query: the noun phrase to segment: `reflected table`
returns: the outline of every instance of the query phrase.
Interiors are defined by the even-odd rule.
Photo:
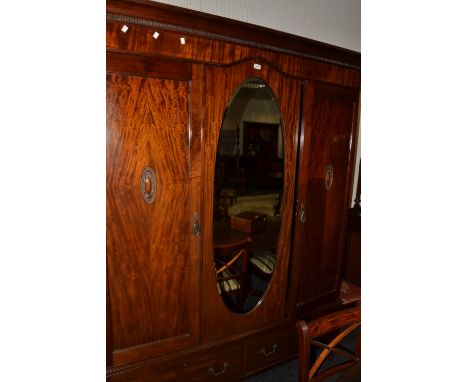
[[[213,226],[213,243],[214,247],[229,244],[234,244],[245,240],[250,237],[252,241],[252,245],[251,248],[252,252],[267,250],[275,251],[276,245],[278,239],[280,227],[280,217],[271,217],[270,215],[267,219],[264,229],[258,232],[248,233],[232,229],[229,221],[223,220],[214,221]]]

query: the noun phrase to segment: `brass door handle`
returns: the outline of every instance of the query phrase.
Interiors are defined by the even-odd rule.
[[[228,361],[223,364],[223,369],[222,369],[219,371],[215,371],[215,369],[213,368],[209,368],[208,371],[209,374],[214,376],[218,376],[224,374],[226,371],[229,365]]]
[[[305,205],[303,201],[301,204],[301,206],[299,212],[299,220],[301,223],[305,223],[306,216]]]
[[[270,356],[276,353],[278,349],[278,345],[277,344],[273,344],[272,350],[268,352],[267,350],[266,352],[266,348],[264,348],[260,349],[260,353],[266,357]]]

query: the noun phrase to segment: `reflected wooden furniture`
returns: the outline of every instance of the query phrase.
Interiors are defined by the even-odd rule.
[[[264,249],[268,249],[275,250],[276,244],[280,228],[280,221],[279,217],[267,217],[265,228],[260,231],[251,233],[243,232],[238,230],[232,229],[229,222],[224,220],[218,220],[213,223],[213,243],[214,247],[231,243],[235,243],[250,238],[252,242],[251,247],[252,252]]]
[[[237,194],[235,189],[231,188],[224,188],[224,187],[220,189],[219,196],[215,196],[217,199],[217,210],[215,215],[217,219],[229,219],[229,208],[233,206],[237,200]]]
[[[220,198],[224,198],[226,203],[229,205],[227,206],[233,206],[234,204],[237,200],[237,194],[235,189],[231,188],[221,188],[220,194]]]
[[[282,196],[282,189],[278,196],[278,200],[274,207],[273,208],[274,212],[274,216],[280,215],[281,211]]]
[[[226,184],[227,184],[233,187],[237,190],[242,194],[245,193],[246,187],[246,181],[245,170],[237,167],[234,174],[230,177],[226,179]],[[237,162],[238,164],[238,158],[237,160],[236,164]]]
[[[272,166],[278,158],[278,136],[279,124],[273,123],[264,123],[244,121],[243,126],[244,128],[243,141],[245,160],[248,166],[246,166],[248,183],[264,187],[268,185],[272,171]]]
[[[321,381],[356,364],[360,363],[360,332],[357,332],[356,345],[353,353],[345,349],[340,347],[340,343],[349,335],[360,327],[361,321],[361,310],[360,305],[351,308],[338,311],[321,317],[309,322],[302,320],[296,324],[299,338],[298,379],[299,382],[316,382]],[[333,353],[339,354],[348,358],[348,360],[322,371],[320,368],[328,356]],[[310,362],[311,355],[311,347],[323,349],[313,363]],[[339,329],[338,333],[328,344],[320,342],[321,337],[331,333],[336,333]]]
[[[249,240],[251,252],[249,268],[249,275],[254,274],[266,282],[270,281],[273,272],[276,265],[276,252],[277,240],[279,232],[279,223],[280,221],[278,217],[267,217],[264,228],[260,231],[249,233],[243,232],[235,229],[231,229],[230,225],[224,221],[216,221],[214,227],[214,248],[218,248],[224,246],[231,246],[244,240]],[[264,293],[251,289],[250,292],[259,295]]]
[[[251,239],[248,238],[239,242],[214,246],[214,255],[216,270],[216,275],[220,293],[224,298],[227,304],[231,304],[231,300],[225,298],[227,296],[236,296],[236,306],[239,311],[242,311],[245,298],[249,288],[248,286],[250,251]]]
[[[252,256],[250,260],[251,268],[253,273],[264,280],[269,281],[275,268],[276,260],[276,256],[274,251],[264,251],[267,252],[256,256]]]
[[[250,266],[251,274],[254,275],[264,281],[266,285],[260,289],[254,287],[253,282],[250,291],[253,295],[261,297],[265,292],[269,285],[274,271],[276,267],[276,253],[271,251],[263,251],[263,252],[250,258]]]

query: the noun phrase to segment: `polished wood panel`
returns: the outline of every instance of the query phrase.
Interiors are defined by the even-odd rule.
[[[359,329],[361,322],[361,310],[360,305],[348,309],[344,309],[321,317],[309,322],[302,320],[298,321],[296,325],[299,339],[298,374],[298,382],[326,381],[328,377],[348,368],[357,363],[360,363],[360,334]],[[345,357],[345,360],[324,370],[321,366],[330,354],[338,354]],[[354,331],[358,331],[355,345],[353,351],[341,347],[340,343]],[[310,357],[311,347],[316,348],[321,351],[317,357]],[[323,344],[321,336],[329,335],[331,341]]]
[[[295,226],[293,274],[297,276],[297,282],[292,285],[290,302],[293,315],[310,310],[316,304],[337,297],[340,275],[340,268],[344,242],[344,232],[346,221],[346,215],[350,200],[350,191],[355,151],[354,146],[350,144],[356,135],[357,94],[354,90],[325,84],[315,84],[308,82],[305,87],[301,133],[299,174],[296,212],[304,203],[305,209],[305,222],[301,222],[297,216]],[[325,183],[327,165],[333,165],[333,181],[328,191]]]
[[[112,352],[113,348],[112,341],[112,325],[111,320],[110,303],[108,283],[109,282],[107,274],[107,265],[106,268],[106,367],[111,367],[113,362],[112,357]]]
[[[221,381],[231,382],[240,379],[242,372],[242,364],[243,346],[240,344],[223,346],[185,355],[152,364],[144,365],[138,368],[130,369],[120,373],[115,373],[110,377],[111,382],[171,382],[175,381],[186,382]]]
[[[156,373],[161,368],[163,364],[174,365],[169,368],[174,370],[174,374],[178,368],[180,374],[183,372],[184,359],[192,359],[201,354],[218,354],[222,355],[225,348],[227,352],[241,344],[243,349],[240,355],[242,365],[243,375],[254,374],[261,370],[273,365],[292,358],[295,354],[290,353],[284,357],[280,357],[276,358],[270,362],[265,362],[266,357],[261,363],[250,363],[251,370],[246,372],[246,362],[247,344],[254,343],[268,339],[268,341],[286,341],[284,334],[295,331],[295,322],[285,320],[282,322],[277,322],[271,325],[267,325],[242,332],[228,338],[223,338],[207,343],[205,343],[175,352],[129,364],[115,366],[106,368],[108,376],[113,376],[119,374],[120,380],[125,381],[125,376],[132,375],[136,376],[147,371]],[[318,312],[318,316],[328,312],[335,311],[340,308],[333,307],[333,309],[328,308]],[[297,345],[297,333],[293,333],[292,341]],[[234,351],[237,359],[239,353]],[[286,349],[282,346],[282,350]]]
[[[198,253],[191,253],[191,213],[189,128],[190,124],[190,82],[108,74],[107,82],[107,254],[112,327],[113,363],[118,364],[134,361],[191,345],[197,341],[196,331],[198,323],[196,303],[197,294],[193,278],[198,268],[192,269]],[[140,177],[145,166],[152,166],[156,175],[156,198],[152,204],[146,204],[140,192]]]
[[[321,42],[258,26],[239,21],[182,8],[170,6],[146,0],[107,0],[107,12],[118,15],[125,14],[127,22],[131,18],[145,20],[143,25],[151,24],[151,20],[156,20],[160,23],[152,23],[153,28],[170,27],[177,30],[181,33],[191,33],[196,35],[207,36],[211,40],[227,43],[232,41],[245,46],[253,46],[263,50],[273,50],[285,54],[301,55],[310,59],[314,58],[321,61],[330,62],[340,66],[360,68],[360,53]]]
[[[172,79],[190,81],[192,78],[192,64],[188,62],[183,63],[178,61],[175,66],[173,60],[169,59],[142,56],[138,56],[112,52],[107,52],[106,59],[106,63],[107,71],[114,74],[135,74],[140,76]]]
[[[203,320],[203,330],[202,337],[204,341],[211,341],[284,319],[288,272],[291,228],[295,183],[300,96],[300,82],[286,77],[264,63],[260,71],[253,68],[254,60],[226,68],[208,66],[206,72],[205,139],[204,208],[204,221],[205,231],[203,236],[204,248],[204,258],[203,277],[204,281]],[[262,78],[268,85],[277,99],[280,111],[284,138],[284,185],[281,224],[276,265],[269,287],[258,305],[250,312],[242,315],[234,313],[227,308],[220,297],[216,284],[213,259],[213,187],[217,144],[225,110],[234,94],[241,84],[251,77]]]
[[[107,373],[111,381],[237,380],[293,356],[289,331],[298,315],[312,318],[337,309],[347,210],[350,203],[357,130],[357,102],[360,85],[360,54],[263,28],[144,0],[107,0],[107,264],[108,268],[107,313]],[[213,185],[216,149],[225,110],[239,85],[250,77],[258,77],[268,84],[278,101],[284,137],[285,163],[281,226],[276,267],[269,288],[259,304],[247,314],[234,313],[225,306],[217,290],[213,256]],[[146,165],[155,170],[156,197],[152,204],[146,203],[140,191],[140,176]],[[334,165],[333,184],[329,191],[324,187],[325,169],[330,162]],[[305,223],[299,223],[299,207],[303,200],[306,206]],[[195,213],[199,222],[200,236],[192,231]],[[261,64],[261,70],[253,69],[253,63]],[[128,26],[126,34],[120,30],[124,24]],[[154,31],[161,33],[157,39],[153,38]]]
[[[360,73],[358,69],[341,67],[325,62],[321,62],[291,55],[283,55],[277,52],[238,44],[231,42],[224,42],[159,27],[152,27],[145,25],[134,24],[130,22],[120,22],[107,20],[106,36],[107,51],[126,53],[136,51],[139,55],[163,58],[177,58],[183,60],[229,66],[243,61],[255,59],[261,61],[267,62],[277,70],[289,76],[305,78],[334,83],[354,87],[360,87]],[[121,29],[125,24],[129,28],[125,34]],[[156,30],[160,36],[154,40],[153,35]],[[185,44],[180,43],[180,37],[185,37]],[[254,34],[249,37],[254,40],[257,35]]]
[[[290,325],[291,326],[282,327],[278,330],[268,332],[270,333],[258,336],[246,342],[246,349],[245,353],[246,365],[246,373],[258,370],[265,366],[270,365],[288,358],[290,358],[297,354],[298,348],[298,339],[296,330],[294,326]]]

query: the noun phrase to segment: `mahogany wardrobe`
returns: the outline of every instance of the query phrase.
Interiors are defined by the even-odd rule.
[[[114,381],[236,381],[297,356],[296,320],[309,319],[337,306],[345,242],[347,213],[351,199],[357,141],[360,86],[360,54],[355,52],[273,30],[181,8],[140,0],[108,0],[106,14],[107,180],[107,380]]]

